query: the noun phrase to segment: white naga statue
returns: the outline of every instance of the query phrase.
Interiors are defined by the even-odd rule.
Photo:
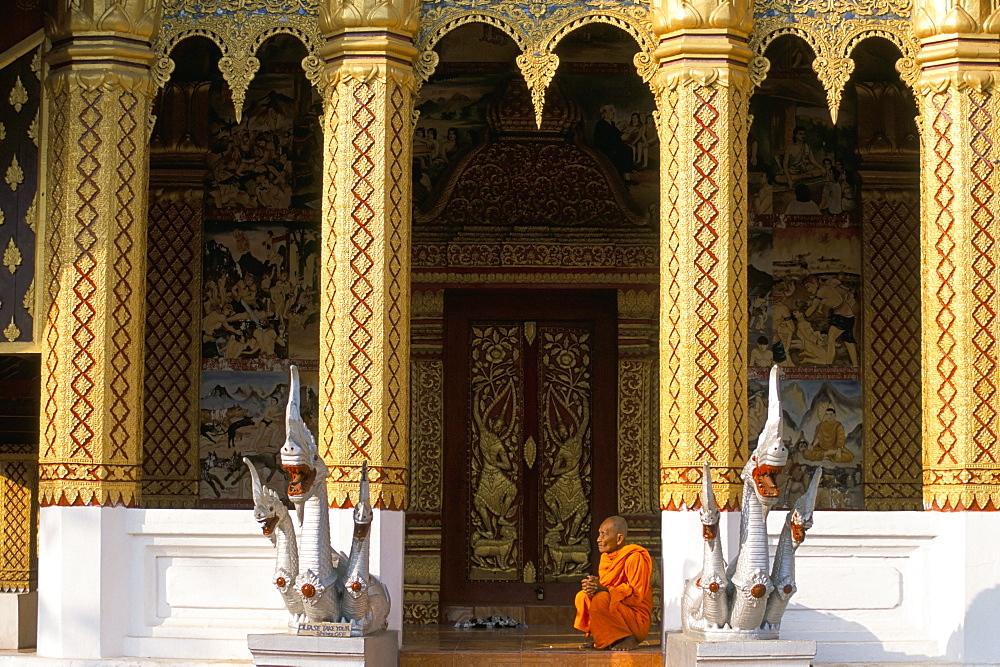
[[[767,514],[777,503],[780,494],[774,480],[787,463],[788,452],[782,441],[782,412],[778,379],[778,366],[773,366],[770,374],[768,416],[755,449],[741,473],[744,484],[739,549],[737,556],[728,568],[723,557],[719,529],[719,511],[711,485],[708,462],[704,464],[701,516],[704,541],[704,563],[702,571],[687,583],[682,601],[682,624],[684,634],[700,640],[777,639],[782,616],[795,589],[794,554],[812,524],[815,502],[822,469],[817,469],[805,494],[799,498],[787,516],[776,550],[773,565],[769,568],[766,523]]]
[[[297,540],[289,514],[276,493],[262,484],[258,472],[247,458],[243,459],[252,474],[255,518],[278,551],[274,582],[282,596],[289,614],[289,630],[295,630],[300,622],[350,622],[352,636],[366,635],[386,629],[390,603],[388,591],[379,579],[369,573],[370,529],[374,514],[370,505],[367,463],[362,466],[359,497],[354,510],[354,530],[349,557],[331,548],[329,513],[326,488],[327,468],[320,455],[314,437],[301,418],[299,408],[300,381],[297,366],[292,366],[289,398],[286,411],[286,440],[281,449],[281,465],[291,476],[287,494],[295,507],[299,527]]]

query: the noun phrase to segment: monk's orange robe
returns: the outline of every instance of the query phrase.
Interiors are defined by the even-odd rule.
[[[646,549],[636,544],[627,544],[610,554],[602,554],[599,569],[599,583],[609,591],[602,591],[591,597],[582,591],[575,596],[576,616],[574,627],[593,636],[595,648],[602,649],[632,634],[639,643],[647,637],[650,627],[653,600],[651,586],[652,561]]]

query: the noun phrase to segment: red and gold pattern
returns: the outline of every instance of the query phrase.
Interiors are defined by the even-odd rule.
[[[78,505],[137,504],[141,462],[143,326],[146,234],[146,188],[148,165],[148,124],[152,86],[149,70],[153,55],[147,45],[156,23],[149,7],[126,4],[109,23],[107,2],[95,2],[85,10],[58,3],[54,8],[49,37],[59,45],[48,54],[50,72],[46,82],[52,103],[48,175],[49,207],[48,309],[43,355],[46,390],[39,478],[40,504]],[[75,40],[75,34],[106,32],[102,41]]]
[[[662,510],[696,506],[701,474],[691,475],[706,460],[723,470],[741,463],[746,432],[745,294],[746,290],[746,183],[745,142],[750,84],[746,66],[751,54],[738,34],[745,30],[746,6],[732,15],[733,28],[713,33],[701,30],[688,36],[684,26],[672,26],[670,16],[655,24],[661,32],[657,54],[659,70],[654,81],[662,130],[671,139],[661,142],[662,219],[666,222],[661,232],[661,479],[660,502]],[[720,507],[735,507],[738,503],[739,479],[721,475],[724,486],[716,491]],[[697,61],[689,60],[690,49],[697,49]]]
[[[397,510],[405,509],[408,471],[409,381],[410,182],[414,80],[411,64],[416,55],[411,41],[416,25],[412,4],[399,0],[370,15],[353,5],[321,6],[321,24],[328,39],[323,54],[327,64],[321,80],[325,101],[325,169],[327,176],[321,282],[325,286],[320,375],[320,441],[331,475],[327,483],[331,507],[351,507],[354,502],[362,461],[369,462],[373,506]],[[374,29],[385,38],[384,42],[354,33],[359,28]]]
[[[1000,115],[1000,69],[990,54],[996,51],[996,36],[941,37],[931,22],[923,23],[920,32],[923,42],[920,59],[924,68],[917,86],[921,116],[922,168],[921,194],[923,366],[923,506],[941,510],[996,510],[1000,505],[1000,449],[997,445],[998,384],[996,311],[1000,305],[997,284],[997,249],[992,227],[998,212],[996,194],[1000,178],[993,161],[998,158],[994,127]],[[973,18],[968,32],[978,32]]]

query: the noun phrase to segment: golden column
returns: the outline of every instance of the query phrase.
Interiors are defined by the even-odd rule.
[[[320,400],[319,445],[330,471],[328,486],[331,507],[350,507],[356,498],[362,462],[368,461],[373,506],[399,511],[405,507],[408,459],[411,166],[413,103],[416,87],[412,66],[417,52],[412,39],[418,26],[418,0],[360,0],[354,3],[325,0],[320,5],[320,23],[327,42],[323,46],[324,150],[325,187],[321,283]]]
[[[656,88],[661,148],[660,332],[660,503],[663,510],[694,506],[700,493],[701,462],[710,461],[720,507],[737,508],[739,501],[739,473],[747,445],[746,258],[747,246],[746,179],[746,144],[750,93],[748,36],[752,22],[751,6],[746,0],[654,0],[653,28],[658,37]]]
[[[157,0],[57,0],[47,18],[47,34],[53,46],[47,57],[50,70],[45,82],[48,97],[47,194],[46,253],[38,281],[45,294],[47,308],[43,336],[39,492],[41,505],[136,505],[141,465],[145,264],[149,118],[153,86],[149,68],[155,59],[148,43],[158,27],[160,12]]]
[[[995,160],[1000,158],[1000,89],[1000,9],[990,12],[990,4],[967,0],[921,0],[914,7],[914,29],[922,44],[918,57],[922,70],[917,86],[921,136],[921,225],[924,506],[941,510],[995,510],[1000,508],[1000,374],[997,313],[1000,308],[1000,275],[998,271],[997,226],[1000,178]]]

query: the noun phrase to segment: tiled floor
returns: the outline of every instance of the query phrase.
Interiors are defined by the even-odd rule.
[[[601,651],[582,649],[583,634],[568,626],[541,625],[520,629],[483,630],[479,629],[462,630],[447,626],[427,625],[423,626],[404,626],[402,652],[400,662],[401,667],[514,667],[520,665],[562,667],[591,667],[598,666],[633,667],[662,667],[663,661],[658,630],[654,629],[639,648],[630,652]]]

